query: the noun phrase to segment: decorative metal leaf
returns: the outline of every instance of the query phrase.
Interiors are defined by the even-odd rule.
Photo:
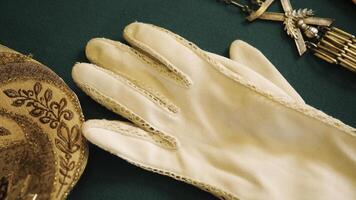
[[[73,161],[72,160],[68,166],[68,170],[70,171],[74,169],[75,167],[75,162]]]
[[[78,126],[79,125],[76,125],[72,127],[71,132],[71,143],[76,144],[78,141],[81,135],[80,130]]]
[[[58,127],[57,130],[57,134],[60,139],[66,143],[69,143],[70,141],[70,134],[69,129],[65,123],[61,122],[60,122]]]
[[[45,124],[49,123],[52,119],[50,117],[44,116],[39,118],[40,122],[41,122]]]
[[[284,29],[287,33],[288,35],[294,39],[298,39],[298,35],[296,26],[295,25],[295,20],[293,16],[290,16],[294,14],[292,14],[290,15],[286,15],[285,19],[283,23],[284,25]]]
[[[34,86],[34,91],[37,96],[41,91],[42,89],[42,87],[41,83],[37,82],[36,82]]]
[[[14,107],[19,107],[23,105],[25,103],[25,99],[15,99],[17,100],[13,101],[11,105],[16,106]]]
[[[60,155],[59,157],[61,161],[62,162],[66,165],[68,165],[68,162],[70,162],[66,159],[64,159],[66,158]]]
[[[20,94],[16,93],[18,92],[12,89],[7,89],[3,91],[5,95],[11,98],[14,98],[18,96]]]
[[[65,143],[61,140],[57,139],[55,139],[55,143],[58,149],[59,148],[62,152],[67,153],[68,151],[68,150]]]
[[[293,17],[300,19],[301,18],[309,17],[314,15],[314,13],[312,9],[309,9],[305,8],[303,9],[293,10],[292,13]]]
[[[26,107],[34,106],[34,102],[30,101],[28,103],[27,101]]]
[[[60,162],[60,166],[65,169],[69,168],[67,167],[68,163],[66,163],[66,160],[62,158],[61,157],[59,164]]]
[[[296,24],[299,19],[301,19],[312,16],[314,15],[313,10],[305,8],[303,9],[293,10],[289,12],[285,13],[285,19],[283,23],[284,25],[284,29],[287,33],[288,35],[294,39],[298,39],[298,27],[296,27]]]
[[[59,102],[59,109],[62,110],[65,106],[66,108],[67,102],[68,101],[64,98],[62,98]]]
[[[61,174],[65,177],[67,177],[67,172],[69,171],[61,169],[59,170],[60,174]]]
[[[52,99],[52,90],[48,89],[47,89],[44,94],[44,97],[47,103],[48,102]]]
[[[36,107],[38,108],[34,108],[34,109],[30,111],[30,115],[34,117],[39,117],[43,115],[44,114],[44,110],[40,108]]]
[[[22,90],[22,93],[26,96],[28,97],[29,93],[30,90],[25,91],[27,90]]]
[[[73,153],[77,151],[80,147],[77,143],[79,139],[81,134],[80,131],[79,127],[76,125],[74,126],[73,126],[71,130],[71,134],[69,136],[68,148],[71,153]]]

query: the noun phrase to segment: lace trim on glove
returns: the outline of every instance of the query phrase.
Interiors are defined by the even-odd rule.
[[[239,198],[235,196],[235,195],[231,193],[218,188],[209,184],[207,184],[201,181],[192,179],[183,175],[181,175],[177,173],[168,171],[168,170],[161,169],[136,162],[118,153],[116,153],[102,146],[95,143],[92,143],[98,146],[100,148],[111,153],[112,154],[117,156],[125,160],[131,164],[141,168],[148,171],[167,176],[175,179],[192,185],[210,193],[223,200],[239,200]]]
[[[133,79],[125,75],[118,72],[115,73],[109,70],[104,69],[93,65],[93,67],[94,67],[99,70],[104,71],[109,74],[117,80],[124,83],[147,98],[160,107],[167,111],[171,113],[177,113],[179,112],[179,108],[163,95],[158,92],[152,88],[148,86],[142,82]]]
[[[112,45],[116,46],[114,47],[124,50],[124,51],[129,53],[148,65],[148,66],[161,76],[173,81],[177,84],[187,88],[189,87],[189,85],[181,76],[174,73],[169,69],[165,66],[158,62],[153,58],[141,51],[132,47],[125,45],[121,43],[118,42]],[[110,42],[112,42],[111,41],[105,38],[101,38]]]
[[[172,137],[162,132],[155,128],[139,116],[130,110],[113,99],[103,94],[96,89],[86,84],[76,83],[83,91],[97,102],[105,107],[110,110],[126,118],[134,123],[144,130],[146,130],[151,138],[150,141],[152,141],[156,144],[164,148],[169,149],[177,149],[178,145],[177,141]]]
[[[145,52],[151,52],[149,53],[153,55],[153,57],[150,56],[149,58],[156,60],[156,59],[165,66],[162,67],[168,68],[171,71],[169,72],[178,75],[173,77],[177,81],[187,88],[189,88],[193,83],[191,79],[185,74],[180,70],[170,63],[169,61],[162,57],[154,51],[149,48],[148,46],[141,44],[136,44],[138,43],[130,38],[131,37],[126,36],[130,34],[128,34],[126,29],[124,29],[124,36],[125,40],[131,43],[131,44],[135,44],[137,46]]]
[[[121,122],[121,124],[115,123],[113,121],[105,120],[94,120],[96,121],[91,120],[91,128],[100,128],[105,127],[106,130],[108,130],[128,136],[133,137],[135,137],[144,140],[154,143],[156,143],[156,141],[152,140],[153,138],[145,131],[137,127],[132,124],[131,125],[125,122]]]
[[[142,94],[158,105],[163,108],[169,112],[174,113],[178,113],[180,109],[167,98],[163,95],[158,92],[151,87],[148,86],[142,82],[126,77],[129,81],[132,87],[133,87],[136,89]]]
[[[307,116],[320,121],[330,126],[338,129],[344,132],[353,136],[356,136],[356,129],[349,126],[345,124],[339,120],[328,115],[321,111],[306,104],[302,104],[297,102],[292,102],[285,98],[281,97],[277,97],[267,91],[261,89],[251,82],[244,80],[243,78],[232,73],[222,65],[209,56],[202,50],[193,43],[188,41],[180,36],[165,29],[160,27],[149,24],[154,28],[158,29],[172,36],[179,42],[191,50],[202,58],[210,64],[216,69],[223,74],[229,78],[245,86],[251,90],[257,93],[262,95],[268,99],[299,112]],[[141,49],[141,44],[137,46]]]

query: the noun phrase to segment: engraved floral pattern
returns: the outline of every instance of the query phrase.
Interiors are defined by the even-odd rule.
[[[59,167],[60,165],[59,173],[60,175],[58,180],[61,185],[56,195],[60,194],[64,186],[71,184],[67,180],[72,178],[71,173],[75,168],[76,162],[72,159],[72,155],[80,149],[80,145],[79,144],[81,136],[79,125],[75,125],[70,129],[66,123],[66,121],[72,120],[74,115],[72,111],[66,108],[67,106],[67,101],[65,98],[61,98],[58,102],[53,100],[53,92],[50,88],[43,91],[42,84],[36,81],[32,90],[18,89],[19,90],[7,89],[3,91],[5,95],[12,99],[13,99],[11,105],[17,107],[25,106],[30,108],[29,114],[33,117],[38,118],[42,124],[48,124],[51,129],[56,129],[57,134],[57,138],[55,138],[55,145],[63,154],[59,156]]]
[[[27,107],[33,107],[29,114],[34,117],[38,117],[40,121],[45,124],[49,124],[52,129],[56,128],[62,119],[69,120],[73,119],[73,112],[67,109],[65,109],[67,105],[67,101],[64,97],[58,102],[52,101],[53,93],[51,89],[46,89],[43,95],[41,96],[42,87],[41,83],[37,82],[34,85],[33,90],[29,90],[19,89],[20,90],[8,89],[4,90],[5,95],[15,100],[12,103],[13,106],[20,107],[24,105]]]
[[[42,134],[47,137],[46,141],[37,141],[42,138],[38,133],[29,137],[34,139],[33,145],[40,144],[34,148],[42,148],[49,151],[45,155],[41,149],[39,155],[36,159],[43,159],[49,170],[41,179],[41,183],[32,188],[37,191],[41,190],[41,196],[45,199],[53,199],[64,200],[77,182],[82,174],[86,164],[88,155],[88,150],[86,141],[80,133],[80,138],[77,143],[81,148],[71,155],[73,157],[69,160],[75,162],[75,168],[67,173],[71,178],[67,177],[65,180],[68,184],[64,186],[58,181],[63,175],[58,171],[63,168],[60,165],[60,156],[65,157],[66,154],[59,149],[55,143],[55,139],[59,139],[57,133],[57,129],[61,121],[65,123],[70,131],[73,126],[77,124],[79,129],[84,119],[78,99],[71,89],[52,70],[40,63],[32,60],[30,56],[24,56],[20,54],[11,52],[0,52],[0,98],[3,103],[1,107],[5,106],[9,111],[23,115],[24,118],[32,120],[31,124],[26,123],[26,129],[32,129],[39,125],[48,130]],[[36,82],[42,83],[41,91],[38,97],[44,97],[45,89],[52,89],[52,100],[48,102],[56,101],[59,104],[62,97],[66,98],[61,105],[66,110],[72,111],[73,115],[72,119],[66,120],[63,116],[58,120],[53,121],[59,121],[56,128],[50,128],[50,122],[44,124],[38,119],[46,114],[39,117],[34,117],[28,113],[35,108],[32,106],[26,107],[27,101],[21,106],[17,107],[10,104],[17,98],[11,98],[4,94],[4,90],[9,89],[14,89],[18,94],[18,89],[30,90],[34,91],[34,86]],[[5,160],[5,163],[10,162],[6,167],[11,167],[17,165],[18,156],[24,157],[27,151],[23,146],[26,142],[20,143],[12,143],[10,137],[9,144],[15,150],[9,150],[9,153],[0,150],[0,160]],[[27,162],[29,159],[23,159],[19,164],[20,167],[25,164],[31,164],[31,169],[37,165],[41,168],[44,163],[34,162]],[[8,174],[23,169],[19,168],[6,168]],[[5,127],[13,134],[11,127]],[[0,171],[4,172],[2,166],[0,162]],[[34,184],[40,183],[35,179]],[[58,89],[59,93],[51,87]],[[65,100],[67,105],[63,106]],[[16,153],[18,151],[20,155],[11,153]],[[1,108],[0,109],[0,117],[1,115]],[[54,110],[56,115],[57,110]],[[22,168],[27,170],[27,167]],[[18,148],[22,151],[17,150]]]
[[[56,137],[55,142],[56,147],[62,151],[65,155],[64,157],[60,155],[60,165],[61,169],[59,171],[62,176],[58,179],[61,184],[61,188],[65,185],[70,184],[65,180],[72,177],[69,174],[70,171],[74,170],[75,166],[75,162],[71,160],[73,152],[74,153],[81,147],[77,144],[80,138],[80,130],[77,124],[70,129],[68,127],[65,123],[61,122],[60,123],[57,129],[57,133],[58,139]]]

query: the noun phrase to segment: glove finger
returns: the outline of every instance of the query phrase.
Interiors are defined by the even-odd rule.
[[[126,158],[131,157],[130,161],[131,160],[141,161],[152,158],[153,159],[159,157],[164,160],[158,159],[157,162],[162,161],[162,166],[165,166],[164,162],[169,160],[170,158],[174,156],[174,152],[177,150],[165,145],[165,143],[162,138],[158,137],[150,132],[144,130],[140,128],[134,124],[130,122],[119,121],[115,120],[100,120],[95,119],[84,122],[82,129],[83,135],[92,143],[112,153],[116,154],[124,154],[130,156],[123,156]],[[154,156],[154,154],[163,154],[159,156]]]
[[[197,171],[202,170],[201,166],[205,163],[197,163],[195,159],[190,155],[190,151],[186,149],[169,149],[162,145],[160,140],[156,140],[150,136],[150,133],[141,129],[129,122],[100,120],[90,120],[83,123],[82,133],[90,142],[103,149],[123,159],[136,166],[152,172],[167,176],[186,183],[191,184],[216,195],[222,197],[223,190],[215,186],[202,181],[203,179]],[[223,176],[228,176],[230,175],[224,172]],[[216,170],[213,165],[213,170]]]
[[[72,76],[74,81],[82,90],[96,101],[110,110],[130,120],[142,128],[157,136],[162,138],[167,146],[174,148],[176,147],[176,139],[168,134],[163,133],[163,131],[168,132],[162,122],[163,121],[167,123],[167,124],[172,123],[172,118],[168,116],[168,113],[164,106],[155,101],[154,97],[150,96],[150,93],[143,88],[141,88],[129,80],[108,70],[96,66],[92,64],[82,63],[77,63],[72,70]]]
[[[162,28],[149,24],[134,22],[125,27],[124,32],[124,37],[126,41],[136,48],[147,54],[157,60],[163,64],[174,73],[178,76],[185,80],[187,88],[188,87],[193,84],[192,79],[202,73],[200,66],[204,65],[205,61],[199,57],[199,56],[192,52],[191,48],[184,45],[179,39],[184,40],[177,35],[166,30]],[[199,77],[195,78],[199,80]],[[188,43],[191,45],[193,43]]]
[[[153,25],[141,23],[132,23],[125,28],[124,33],[124,37],[130,44],[151,56],[166,66],[179,76],[183,77],[185,80],[187,77],[191,84],[186,86],[190,87],[194,83],[191,81],[196,81],[196,84],[192,90],[187,90],[189,95],[189,91],[194,94],[201,87],[207,88],[208,81],[224,79],[226,74],[222,71],[227,70],[221,63],[219,63],[193,44],[187,41],[179,36],[164,29]],[[283,90],[278,90],[283,93]]]
[[[174,149],[166,148],[166,146],[162,145],[162,141],[158,138],[152,137],[151,133],[139,128],[132,123],[119,121],[97,120],[89,120],[83,123],[82,130],[83,134],[86,138],[86,139],[100,148],[113,154],[127,161],[132,164],[150,171],[158,173],[163,173],[163,169],[168,171],[169,170],[176,171],[172,168],[179,166],[179,158],[178,160],[179,151]]]
[[[120,74],[131,79],[135,79],[144,82],[144,84],[170,99],[173,99],[173,95],[168,91],[175,91],[178,89],[176,84],[180,85],[184,85],[180,80],[178,76],[171,72],[168,68],[138,51],[120,42],[102,38],[94,38],[89,41],[86,46],[86,56],[92,63],[109,70],[115,73]]]
[[[283,90],[296,100],[297,102],[304,103],[304,101],[302,98],[288,82],[280,73],[270,61],[258,50],[252,46],[247,43],[240,40],[236,40],[231,44],[230,49],[230,58],[250,68],[263,76],[270,81]]]
[[[286,98],[287,99],[293,100],[293,97],[292,97],[285,91],[278,87],[273,83],[258,73],[239,63],[233,60],[226,58],[222,56],[207,52],[208,55],[215,59],[222,64],[228,69],[242,77],[247,81],[252,83],[259,88],[265,91],[268,91],[275,96],[282,97]]]

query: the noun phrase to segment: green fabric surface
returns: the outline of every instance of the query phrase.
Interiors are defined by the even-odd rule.
[[[107,0],[93,1],[80,0],[70,1],[50,1],[0,0],[0,43],[26,54],[33,54],[34,58],[47,65],[63,78],[68,85],[76,92],[81,102],[84,114],[87,119],[99,118],[116,119],[120,118],[95,102],[88,97],[76,87],[71,78],[71,69],[74,63],[78,61],[83,62],[87,61],[83,50],[88,40],[94,37],[104,37],[116,40],[122,40],[122,31],[125,25],[134,21],[140,21],[164,27],[194,42],[203,49],[227,56],[229,44],[236,39],[241,39],[255,46],[263,52],[301,95],[307,103],[339,119],[352,126],[356,127],[356,75],[340,67],[329,64],[309,54],[299,57],[294,43],[284,32],[282,23],[276,22],[268,22],[260,20],[250,23],[246,22],[240,11],[232,7],[228,7],[215,0],[182,0],[178,1],[156,0],[129,0],[111,1]],[[81,179],[69,196],[70,200],[83,199],[89,200],[100,199],[150,200],[199,199],[216,199],[215,197],[190,185],[137,168],[91,144],[90,155],[87,167]],[[318,16],[330,17],[336,20],[334,25],[356,35],[356,6],[352,4],[350,0],[292,0],[293,8],[313,8]],[[282,11],[281,4],[276,0],[270,10]]]

